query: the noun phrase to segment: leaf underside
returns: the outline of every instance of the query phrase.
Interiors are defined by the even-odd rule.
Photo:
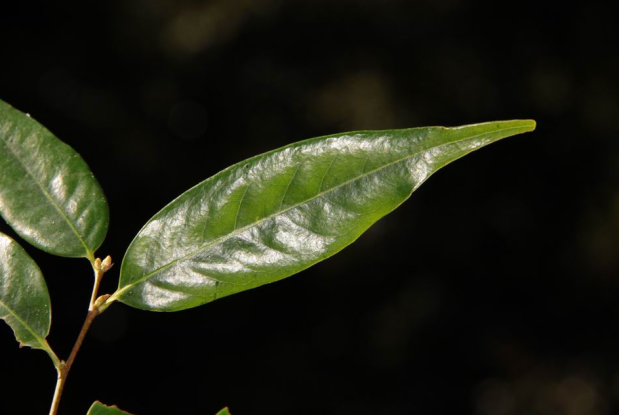
[[[90,408],[87,415],[133,415],[129,413],[121,410],[116,406],[107,406],[96,400]]]
[[[108,225],[108,206],[101,188],[83,159],[70,147],[62,142],[35,120],[0,100],[0,213],[8,223],[23,239],[46,252],[65,257],[87,257],[92,259],[95,251],[104,240]]]
[[[506,137],[531,131],[535,128],[535,121],[515,120],[471,125],[453,128],[435,127],[385,131],[366,131],[346,133],[306,140],[243,161],[198,184],[165,207],[146,224],[129,247],[122,264],[119,289],[112,297],[134,307],[156,311],[176,311],[190,308],[236,293],[285,278],[335,254],[354,241],[374,223],[404,202],[430,175],[449,163],[473,151]]]
[[[27,346],[38,349],[49,351],[49,347],[45,339],[49,332],[51,321],[51,306],[48,291],[42,273],[32,258],[24,251],[22,247],[9,237],[0,233],[0,319],[4,319],[13,330],[16,338],[22,346]]]

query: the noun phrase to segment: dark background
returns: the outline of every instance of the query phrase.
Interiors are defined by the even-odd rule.
[[[539,122],[537,132],[509,139],[471,155],[437,174],[406,203],[339,255],[292,278],[187,311],[168,314],[147,313],[117,303],[95,322],[69,379],[60,414],[82,415],[96,398],[141,415],[209,415],[228,404],[234,414],[355,414],[598,415],[618,413],[617,307],[618,231],[617,7],[613,2],[476,2],[461,0],[396,1],[239,1],[117,0],[100,2],[5,2],[0,13],[0,98],[29,113],[84,156],[106,192],[111,209],[111,228],[99,255],[111,254],[118,264],[106,277],[101,293],[114,291],[123,252],[143,224],[159,209],[188,188],[239,160],[301,139],[350,130],[462,124],[500,119],[533,118]],[[8,326],[0,323],[0,414],[47,414],[56,375],[44,352],[19,349]],[[49,342],[66,359],[85,314],[92,281],[88,261],[56,258],[25,245],[46,275],[55,315]],[[14,235],[3,222],[0,230]]]

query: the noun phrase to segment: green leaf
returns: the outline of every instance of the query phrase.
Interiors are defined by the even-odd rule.
[[[4,319],[13,330],[16,338],[22,346],[28,346],[46,351],[57,366],[58,360],[45,339],[49,333],[51,322],[51,304],[47,288],[42,273],[34,261],[19,244],[9,237],[0,232],[0,319]]]
[[[96,400],[90,408],[87,415],[132,415],[129,413],[121,410],[115,406],[107,406]]]
[[[432,174],[449,163],[471,152],[505,137],[535,130],[535,121],[515,120],[472,125],[454,128],[433,127],[400,130],[352,132],[302,141],[239,163],[217,174],[187,191],[154,216],[138,234],[128,249],[122,264],[119,288],[109,301],[117,299],[133,307],[157,311],[177,311],[207,303],[213,300],[285,278],[335,254],[354,241],[374,223],[400,205]]]
[[[127,412],[121,410],[115,406],[106,406],[100,402],[96,401],[91,407],[86,415],[132,415]],[[230,415],[228,408],[224,408],[215,415]]]
[[[13,229],[23,238],[36,247],[53,254],[66,257],[86,257],[94,260],[94,253],[104,240],[108,225],[108,206],[102,190],[84,160],[70,147],[62,142],[27,114],[23,114],[0,100],[0,213]]]

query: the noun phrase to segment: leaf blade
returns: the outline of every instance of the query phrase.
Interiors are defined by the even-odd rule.
[[[101,188],[83,159],[70,147],[61,141],[35,120],[0,100],[0,213],[13,229],[28,242],[40,249],[53,254],[66,257],[85,257],[92,259],[95,251],[102,243],[107,232],[109,212],[106,200]]]
[[[432,174],[447,164],[475,150],[505,137],[534,130],[535,122],[527,120],[515,120],[451,128],[435,127],[401,130],[356,132],[305,140],[241,162],[217,174],[184,193],[155,215],[138,234],[128,249],[122,265],[119,289],[112,297],[134,307],[157,311],[175,311],[193,307],[238,292],[290,276],[338,252],[359,237],[368,227],[400,205]]]
[[[133,415],[129,413],[121,410],[116,406],[108,406],[96,400],[89,409],[87,415]]]
[[[21,346],[27,346],[46,351],[57,366],[58,360],[45,339],[49,333],[51,322],[51,303],[45,282],[42,273],[32,258],[24,251],[22,247],[9,237],[0,232],[0,319],[4,319],[12,329],[17,340]]]
[[[129,413],[121,410],[116,406],[108,406],[98,401],[93,403],[88,412],[87,415],[133,415]],[[230,415],[229,408],[224,408],[215,415]]]

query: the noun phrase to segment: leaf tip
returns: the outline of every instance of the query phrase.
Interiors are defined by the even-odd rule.
[[[497,127],[502,129],[507,128],[512,129],[516,129],[520,130],[516,134],[527,133],[535,130],[537,125],[536,121],[532,119],[515,119],[511,120],[497,122]],[[509,135],[515,135],[514,133]]]
[[[523,120],[524,126],[526,128],[527,132],[533,131],[535,130],[537,126],[537,122],[533,119],[525,119],[527,120]]]

